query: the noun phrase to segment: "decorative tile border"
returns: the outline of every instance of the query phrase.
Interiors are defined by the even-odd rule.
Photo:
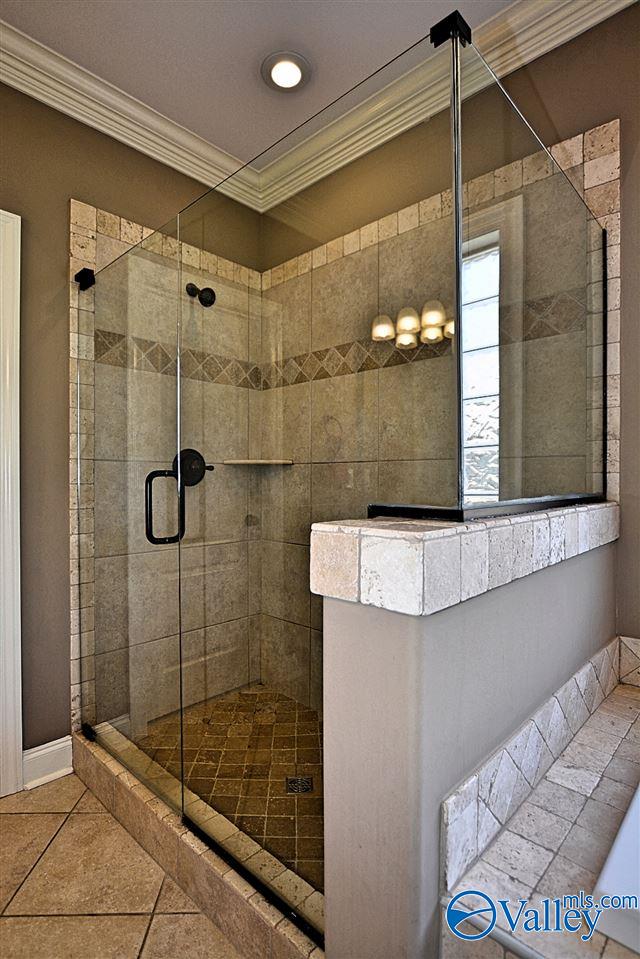
[[[103,330],[95,329],[95,362],[118,367],[157,373],[176,377],[176,346]],[[184,378],[253,389],[261,389],[262,377],[261,367],[253,363],[183,347],[181,351],[181,374]]]
[[[181,373],[184,378],[259,390],[264,390],[426,360],[444,355],[452,350],[449,340],[434,345],[422,344],[415,350],[398,350],[393,343],[359,340],[261,365],[184,347],[181,352]],[[176,347],[168,344],[96,328],[94,348],[96,363],[176,376]]]
[[[619,682],[620,641],[616,637],[577,672],[501,747],[443,801],[441,823],[442,879],[444,891],[451,890],[476,859],[480,857],[506,822],[529,796],[578,731]]]
[[[197,904],[204,914],[214,921],[243,955],[283,957],[289,959],[323,959],[324,953],[276,908],[183,825],[176,812],[152,792],[128,770],[96,743],[89,742],[76,734],[73,738],[73,764],[75,773],[94,793],[107,809]]]
[[[619,534],[619,506],[612,502],[461,523],[417,520],[400,521],[379,519],[348,522],[313,524],[311,538],[311,591],[317,594],[413,615],[429,615],[547,567],[616,540]]]

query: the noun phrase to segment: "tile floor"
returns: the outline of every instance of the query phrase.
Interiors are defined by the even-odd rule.
[[[5,959],[174,959],[184,955],[192,959],[241,959],[240,955],[221,932],[193,903],[108,812],[74,774],[45,785],[0,799],[0,955]]]
[[[191,790],[318,890],[324,888],[322,766],[322,722],[317,712],[262,684],[256,684],[186,708],[184,712],[184,739],[185,783]],[[176,777],[180,778],[180,716],[177,712],[149,723],[147,736],[136,741],[137,746]],[[313,790],[296,796],[287,792],[286,778],[293,776],[313,777]]]
[[[453,894],[468,889],[481,889],[498,898],[537,900],[592,891],[635,790],[640,783],[640,688],[620,683],[584,724],[530,796],[515,813],[498,836],[460,881]],[[548,959],[600,956],[610,941],[596,931],[588,948],[569,934],[522,933],[517,937]],[[635,955],[614,944],[610,951],[621,959]],[[471,896],[466,904],[473,907]]]

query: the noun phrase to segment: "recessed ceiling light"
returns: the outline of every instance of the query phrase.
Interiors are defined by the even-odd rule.
[[[281,51],[268,55],[262,63],[261,74],[266,84],[271,88],[286,91],[290,91],[298,89],[308,81],[311,73],[310,63],[302,55],[289,51]]]

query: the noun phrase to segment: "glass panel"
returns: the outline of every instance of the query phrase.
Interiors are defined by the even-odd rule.
[[[499,342],[499,301],[498,296],[485,299],[480,299],[476,302],[468,304],[463,303],[462,346],[464,352],[490,346],[497,346]],[[463,269],[463,279],[466,273]]]
[[[471,449],[465,449],[464,460],[464,474],[465,489],[469,495],[484,495],[485,501],[498,496],[498,446]]]
[[[318,893],[324,889],[322,723],[322,607],[309,592],[309,537],[312,522],[364,518],[371,502],[451,507],[546,494],[602,491],[602,236],[575,190],[521,120],[472,47],[462,49],[464,221],[461,314],[455,330],[455,269],[449,109],[415,125],[379,149],[284,200],[267,192],[246,204],[237,200],[296,143],[373,91],[366,83],[250,164],[182,212],[176,220],[98,273],[95,291],[95,462],[95,569],[95,702],[85,696],[82,714],[108,748],[231,855],[235,855],[319,930]],[[427,41],[375,77],[377,89],[432,55]],[[456,335],[460,336],[462,383],[457,383]]]
[[[478,301],[483,301],[493,297],[497,297],[499,292],[499,259],[494,248],[490,250],[467,258],[462,273],[462,303],[466,305]]]
[[[463,398],[495,394],[491,442],[497,446],[500,500],[549,496],[601,494],[603,490],[603,419],[602,415],[603,319],[602,232],[582,200],[583,175],[582,156],[566,157],[569,167],[564,173],[515,108],[473,46],[462,49],[462,172],[464,184],[463,238],[464,242],[463,293],[463,311]],[[466,445],[481,440],[482,411],[464,404],[465,460],[465,476],[472,485],[484,471]],[[466,501],[476,494],[471,484],[463,490]]]
[[[151,760],[164,745],[156,730],[180,705],[180,680],[178,534],[177,484],[172,469],[176,448],[176,334],[178,265],[175,222],[99,271],[95,288],[95,464],[95,717],[98,740],[116,754],[137,775],[179,808],[179,751],[174,748],[167,771]],[[97,260],[113,257],[113,241],[98,233]],[[154,511],[150,527],[146,524],[145,491],[148,487]],[[173,542],[151,542],[152,537]]]
[[[381,179],[379,169],[364,170],[362,160],[259,214],[228,199],[243,171],[181,213],[180,445],[197,449],[214,469],[186,493],[186,534],[181,543],[184,778],[184,813],[205,831],[220,821],[211,810],[229,822],[228,852],[238,850],[238,829],[270,854],[280,893],[304,880],[316,891],[324,889],[322,762],[322,601],[309,592],[309,540],[312,521],[366,518],[368,504],[383,501],[454,505],[457,501],[456,385],[451,341],[442,335],[443,322],[453,318],[454,276],[450,138],[446,111],[433,128],[421,123],[386,148],[412,158],[399,188],[383,177],[384,189],[365,187]],[[418,334],[408,350],[395,344],[396,328],[403,311],[412,310]],[[420,343],[421,314],[427,302],[440,322],[435,342]],[[189,283],[215,290],[215,304],[209,308],[185,294]],[[380,339],[373,320],[388,315],[393,339]],[[266,170],[286,148],[280,145],[255,161]],[[432,52],[426,43],[413,51],[407,69]],[[311,923],[318,923],[312,906],[303,902],[296,907]],[[363,178],[363,187],[356,203],[352,186]]]
[[[492,347],[463,353],[463,399],[474,397],[486,397],[496,395],[499,391],[499,370],[498,361],[499,347]]]
[[[469,447],[493,445],[497,447],[499,440],[499,396],[495,395],[479,399],[463,399],[464,444],[465,448]]]

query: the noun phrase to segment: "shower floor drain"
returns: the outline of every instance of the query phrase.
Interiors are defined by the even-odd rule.
[[[310,776],[302,776],[298,777],[286,777],[286,789],[287,793],[305,793],[313,791],[313,778]]]

